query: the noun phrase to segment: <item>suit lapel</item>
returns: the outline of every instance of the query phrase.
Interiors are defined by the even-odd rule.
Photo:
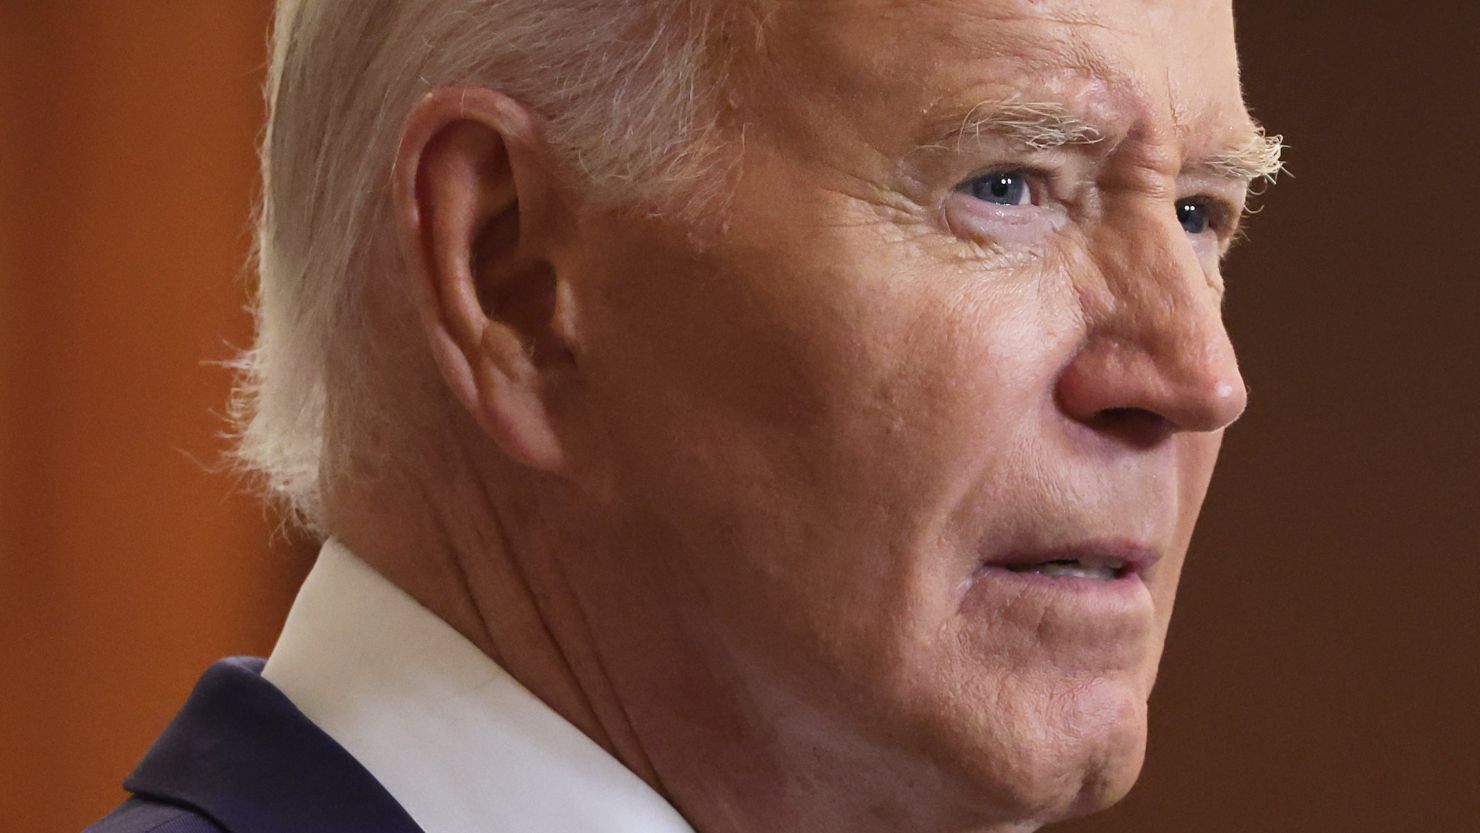
[[[202,677],[182,709],[123,786],[138,795],[193,808],[233,833],[277,833],[298,829],[318,833],[423,833],[406,812],[352,756],[299,712],[285,695],[261,677],[262,659],[238,658],[215,662]]]

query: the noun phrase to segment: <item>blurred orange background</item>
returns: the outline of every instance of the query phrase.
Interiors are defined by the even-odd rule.
[[[1290,137],[1295,178],[1279,185],[1230,265],[1228,317],[1252,391],[1250,412],[1230,433],[1190,561],[1157,694],[1148,767],[1131,798],[1107,814],[1058,828],[1065,831],[1426,831],[1472,833],[1480,824],[1480,505],[1480,245],[1471,208],[1480,183],[1477,6],[1420,15],[1412,3],[1353,1],[1334,14],[1311,4],[1238,3],[1246,83],[1257,116]],[[0,786],[0,828],[76,832],[124,797],[117,784],[165,724],[203,668],[219,655],[267,653],[314,545],[275,534],[277,523],[220,468],[229,372],[217,364],[249,341],[247,262],[269,1],[157,2],[113,0],[0,0]]]
[[[229,372],[218,364],[250,341],[251,319],[245,308],[248,248],[269,2],[0,1],[0,659],[0,830],[76,832],[122,798],[118,782],[157,735],[205,666],[219,655],[268,651],[308,559],[284,541],[273,547],[269,516],[219,469]]]

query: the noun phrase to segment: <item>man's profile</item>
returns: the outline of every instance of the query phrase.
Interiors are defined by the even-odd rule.
[[[643,831],[715,833],[1028,830],[1110,806],[1135,783],[1145,750],[1147,707],[1182,565],[1225,429],[1245,408],[1245,390],[1221,316],[1221,259],[1236,237],[1250,183],[1278,172],[1280,144],[1251,119],[1241,97],[1230,0],[920,0],[916,1],[292,0],[278,4],[263,145],[259,326],[238,399],[242,457],[326,543],[269,659],[218,662],[126,784],[134,797],[92,829],[101,833],[225,831]]]

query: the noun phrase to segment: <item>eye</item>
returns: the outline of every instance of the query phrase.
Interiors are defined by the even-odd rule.
[[[1213,208],[1207,199],[1202,197],[1195,197],[1178,201],[1176,205],[1176,212],[1179,223],[1189,235],[1199,235],[1205,232],[1213,225]]]
[[[968,180],[963,189],[973,197],[988,203],[1010,206],[1018,206],[1032,204],[1033,196],[1028,180],[1027,172],[1020,169],[995,172]]]

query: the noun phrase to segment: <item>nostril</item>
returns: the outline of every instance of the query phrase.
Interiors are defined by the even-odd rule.
[[[1115,407],[1104,409],[1096,413],[1092,421],[1093,427],[1105,434],[1116,436],[1123,442],[1141,448],[1150,448],[1160,443],[1177,430],[1177,426],[1170,420],[1154,411],[1135,407]]]
[[[1245,392],[1228,340],[1182,338],[1171,342],[1158,331],[1143,333],[1140,342],[1111,333],[1091,337],[1061,369],[1053,390],[1056,403],[1065,415],[1085,425],[1138,445],[1154,444],[1175,433],[1218,431],[1237,418],[1245,403]]]

